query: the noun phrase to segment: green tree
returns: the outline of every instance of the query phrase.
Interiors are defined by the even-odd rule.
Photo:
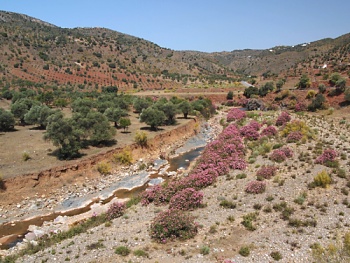
[[[251,98],[251,96],[256,95],[260,94],[259,93],[259,91],[257,87],[253,86],[248,86],[250,87],[245,88],[243,95],[247,98]]]
[[[13,113],[14,117],[19,119],[21,124],[21,125],[25,125],[24,117],[27,112],[29,111],[32,106],[37,105],[40,103],[38,102],[30,99],[24,98],[23,98],[16,100],[11,106],[11,112]]]
[[[311,86],[311,82],[308,76],[304,74],[305,75],[302,75],[297,86],[300,89],[305,89],[310,87]]]
[[[179,107],[179,108],[183,114],[185,119],[187,119],[188,115],[192,110],[192,107],[190,103],[186,100],[185,100],[181,102],[178,107]]]
[[[72,111],[74,112],[78,112],[83,114],[84,115],[88,114],[93,107],[94,109],[95,103],[91,99],[85,98],[84,99],[78,98],[71,104]]]
[[[324,108],[325,97],[320,93],[318,93],[314,99],[312,101],[310,105],[308,105],[308,110],[313,111],[317,111],[315,110]]]
[[[164,112],[165,116],[166,116],[167,120],[166,119],[167,124],[173,124],[177,121],[175,121],[175,117],[178,111],[177,107],[173,103],[169,101],[170,102],[163,103],[165,104],[160,105],[159,109]]]
[[[227,94],[226,99],[228,100],[232,100],[234,95],[232,91],[229,91]]]
[[[344,97],[347,102],[350,102],[350,87],[346,88],[346,89],[344,93],[345,97]]]
[[[285,80],[283,79],[279,79],[276,83],[276,91],[279,92],[280,92],[282,88],[285,83]]]
[[[146,124],[151,126],[151,129],[156,130],[157,130],[157,127],[163,124],[166,119],[165,113],[153,107],[149,107],[149,108],[143,110],[140,116],[140,120],[141,122],[145,122]]]
[[[106,116],[99,112],[92,110],[85,115],[81,113],[74,113],[72,117],[73,122],[75,127],[80,133],[82,138],[90,140],[92,144],[96,145],[111,140],[115,134],[115,128],[111,127],[108,120]]]
[[[109,121],[114,122],[114,126],[117,127],[118,127],[118,121],[119,121],[121,117],[123,117],[127,116],[127,112],[126,111],[119,108],[107,108],[104,113],[104,114],[108,119]]]
[[[274,83],[272,82],[268,82],[264,84],[259,90],[259,96],[263,97],[267,95],[269,92],[273,91],[274,87]]]
[[[125,118],[123,117],[121,118],[120,118],[119,122],[120,126],[124,129],[124,133],[126,131],[131,124],[131,122],[129,118]]]
[[[70,159],[78,156],[81,145],[80,139],[81,137],[81,132],[75,129],[73,120],[64,118],[62,112],[57,112],[48,118],[48,122],[47,129],[44,135],[44,139],[51,141],[54,145],[59,147],[59,158],[66,159]]]
[[[135,99],[133,105],[134,108],[137,113],[141,113],[143,109],[146,109],[152,105],[152,101],[151,100],[146,98],[141,98],[139,97]]]
[[[13,129],[15,124],[15,119],[12,113],[1,108],[0,109],[0,131],[8,131]]]
[[[45,129],[47,125],[47,120],[49,116],[55,113],[55,110],[49,108],[48,106],[44,105],[38,105],[31,107],[31,108],[24,116],[24,121],[28,124],[38,124],[43,129]]]

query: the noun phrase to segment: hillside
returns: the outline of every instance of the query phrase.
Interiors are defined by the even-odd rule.
[[[132,36],[104,28],[62,28],[25,15],[8,12],[0,11],[0,73],[2,80],[0,87],[8,85],[15,86],[33,86],[38,83],[45,85],[72,85],[85,90],[95,90],[103,86],[117,86],[122,90],[133,90],[178,89],[184,87],[194,87],[231,86],[234,82],[244,79],[249,81],[248,75],[270,77],[297,77],[306,72],[322,75],[324,71],[331,71],[335,70],[346,73],[349,69],[350,33],[334,39],[325,39],[306,44],[297,45],[293,47],[285,46],[274,47],[268,50],[237,50],[230,52],[207,53],[192,51],[176,51],[161,47],[154,43]],[[326,70],[321,68],[327,65]]]

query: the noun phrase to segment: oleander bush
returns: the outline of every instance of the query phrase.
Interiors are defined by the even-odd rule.
[[[252,181],[248,183],[245,189],[245,190],[247,193],[258,194],[265,192],[266,188],[266,183],[263,181]]]
[[[293,131],[288,134],[286,139],[288,143],[296,143],[301,141],[303,137],[303,134],[299,131]]]
[[[272,177],[276,175],[276,171],[278,170],[278,167],[271,165],[266,165],[268,166],[263,166],[258,170],[256,175],[257,175],[258,178],[270,179]]]
[[[284,151],[280,148],[281,149],[277,149],[272,152],[269,157],[271,158],[269,159],[275,162],[280,163],[286,160],[287,158],[287,157]]]
[[[117,218],[123,215],[126,209],[126,207],[125,203],[115,202],[109,206],[109,207],[106,213],[108,221],[109,220],[113,220],[111,219]]]
[[[196,189],[190,188],[185,188],[176,194],[170,199],[169,204],[169,208],[171,209],[184,210],[192,210],[199,207],[202,203],[203,197],[203,193],[195,190]]]
[[[227,115],[227,122],[238,121],[244,119],[246,116],[246,112],[237,108],[234,108],[230,110]]]
[[[321,155],[320,156],[316,158],[315,163],[318,164],[322,164],[326,166],[333,167],[337,166],[335,165],[334,165],[338,156],[338,154],[335,150],[331,149],[325,149]]]
[[[278,117],[275,124],[277,125],[275,126],[282,126],[291,120],[291,117],[289,113],[285,111],[283,111]]]
[[[185,240],[194,237],[198,231],[198,225],[194,221],[194,217],[183,211],[179,210],[170,209],[163,212],[160,212],[153,220],[150,227],[150,236],[158,242],[162,243],[166,243],[168,240],[172,240],[176,239]]]
[[[263,129],[260,135],[261,136],[273,137],[277,135],[278,133],[278,132],[275,126],[270,125]]]

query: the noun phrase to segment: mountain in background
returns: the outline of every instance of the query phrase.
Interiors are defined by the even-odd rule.
[[[62,28],[29,16],[10,12],[0,11],[0,65],[1,87],[11,84],[20,86],[38,83],[45,85],[72,85],[85,90],[94,90],[104,86],[117,86],[122,90],[133,90],[176,89],[184,87],[196,87],[229,86],[242,80],[246,80],[251,82],[281,78],[287,79],[299,78],[303,73],[313,76],[315,80],[325,78],[331,73],[335,71],[345,74],[350,74],[350,33],[334,39],[326,39],[294,46],[279,46],[266,50],[237,50],[230,52],[220,52],[208,53],[192,51],[176,51],[161,47],[149,41],[104,28]]]

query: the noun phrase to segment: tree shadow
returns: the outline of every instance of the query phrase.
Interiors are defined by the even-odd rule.
[[[128,131],[121,131],[120,133],[124,134],[128,134],[132,132]]]
[[[345,107],[350,105],[350,101],[343,101],[339,103],[340,108],[341,107]]]
[[[60,153],[60,149],[57,149],[47,154],[50,156],[56,157],[57,159],[62,161],[69,160],[76,160],[81,158],[87,155],[88,154],[78,152],[78,153],[72,156],[66,157],[68,156],[63,156],[61,152]]]
[[[41,126],[37,126],[29,128],[29,130],[46,130],[46,128]]]
[[[188,117],[186,118],[182,116],[183,117],[178,117],[175,119],[184,120],[191,120],[191,119],[195,120],[195,117]]]
[[[161,131],[165,130],[162,128],[156,127],[158,128],[154,129],[153,129],[149,126],[144,126],[146,127],[141,127],[140,130],[154,132]]]

